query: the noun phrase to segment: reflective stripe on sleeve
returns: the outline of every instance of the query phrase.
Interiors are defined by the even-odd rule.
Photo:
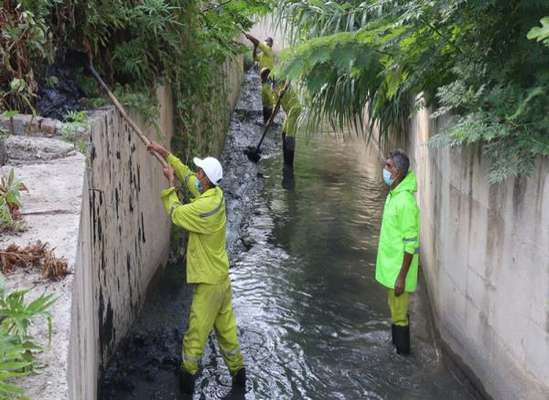
[[[218,206],[212,210],[198,215],[201,217],[204,218],[214,215],[221,210],[224,206],[224,199],[223,196]]]

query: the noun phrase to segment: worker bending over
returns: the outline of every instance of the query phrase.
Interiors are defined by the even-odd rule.
[[[246,38],[252,42],[254,46],[253,49],[253,58],[259,65],[261,80],[261,89],[263,112],[263,119],[265,124],[268,121],[272,113],[275,101],[275,97],[272,87],[272,79],[270,76],[274,66],[274,54],[272,48],[273,44],[273,40],[271,37],[267,37],[263,43],[251,35],[245,34]]]

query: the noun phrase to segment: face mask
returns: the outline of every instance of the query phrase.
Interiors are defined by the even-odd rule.
[[[391,175],[391,174],[387,169],[383,169],[383,177],[384,181],[388,186],[392,186],[393,182],[394,184],[394,179]]]
[[[201,194],[203,189],[201,181],[197,178],[195,180],[195,187]]]

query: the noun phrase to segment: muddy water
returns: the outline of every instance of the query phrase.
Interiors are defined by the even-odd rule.
[[[203,370],[197,382],[193,399],[474,399],[469,387],[459,382],[445,365],[441,355],[433,343],[427,305],[422,295],[416,295],[411,307],[413,355],[405,358],[395,354],[390,343],[388,313],[384,291],[374,280],[374,265],[382,207],[386,191],[380,178],[381,173],[377,155],[360,140],[343,142],[330,135],[298,141],[294,172],[283,171],[275,133],[265,144],[264,157],[258,166],[249,163],[240,151],[257,138],[261,129],[257,74],[247,76],[242,98],[232,122],[223,160],[226,170],[224,186],[228,201],[229,227],[228,237],[231,256],[234,303],[238,321],[240,338],[249,376],[246,392],[232,391],[228,373],[212,334],[203,359]],[[147,302],[142,317],[106,372],[102,388],[102,399],[184,399],[177,389],[175,371],[179,362],[180,342],[188,312],[191,288],[183,284],[184,272],[178,264],[167,268]]]

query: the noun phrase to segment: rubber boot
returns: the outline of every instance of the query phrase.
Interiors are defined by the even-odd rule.
[[[263,119],[264,124],[266,124],[270,118],[273,110],[271,109],[273,108],[263,107],[263,113],[262,111]]]
[[[233,376],[232,381],[233,381],[233,385],[245,388],[246,384],[246,372],[245,368],[241,368],[241,369],[237,371],[237,373]]]
[[[406,355],[410,354],[410,334],[409,325],[405,326],[401,326],[395,325],[395,337],[394,335],[397,353],[401,355]]]
[[[284,134],[283,132],[283,148],[284,164],[292,169],[293,167],[295,148],[295,138],[290,136],[286,136],[285,132]]]
[[[396,345],[396,335],[395,331],[396,325],[394,324],[391,325],[392,342],[393,345]]]
[[[181,391],[186,394],[193,394],[194,390],[195,378],[195,376],[186,371],[184,368],[181,368],[179,372],[179,382]]]

